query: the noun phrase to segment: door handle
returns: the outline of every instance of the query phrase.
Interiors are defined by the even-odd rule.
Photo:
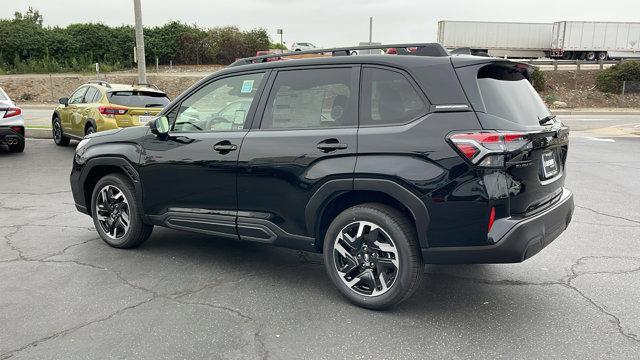
[[[340,143],[338,139],[332,138],[331,139],[327,139],[322,141],[317,144],[317,148],[322,151],[325,152],[329,152],[338,150],[347,149],[348,148],[348,144],[344,143]]]
[[[215,144],[213,147],[214,150],[222,154],[226,154],[232,151],[233,151],[237,150],[237,145],[231,143],[231,142],[227,140],[223,140]]]

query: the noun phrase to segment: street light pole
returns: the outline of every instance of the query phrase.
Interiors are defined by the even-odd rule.
[[[146,66],[145,53],[144,38],[142,22],[141,7],[141,0],[134,0],[135,26],[136,48],[137,59],[138,75],[138,83],[143,84],[147,83],[146,76]]]

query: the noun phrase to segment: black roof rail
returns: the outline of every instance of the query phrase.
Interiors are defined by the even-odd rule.
[[[271,58],[282,58],[292,56],[310,54],[317,54],[330,53],[334,56],[347,56],[352,55],[353,51],[360,50],[370,50],[394,48],[397,49],[418,48],[416,52],[402,51],[398,54],[405,55],[434,56],[450,56],[449,52],[439,43],[407,43],[403,44],[394,44],[366,45],[347,47],[326,48],[282,53],[277,53],[238,59],[229,66],[236,66],[264,62]]]
[[[97,79],[99,80],[92,80],[88,81],[88,83],[101,85],[107,87],[107,88],[111,88],[110,82],[109,84],[106,80],[101,80]]]

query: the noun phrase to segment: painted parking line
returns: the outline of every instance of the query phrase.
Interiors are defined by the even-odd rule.
[[[594,141],[605,142],[615,142],[615,140],[610,138],[599,138],[587,136],[584,136],[583,138]]]

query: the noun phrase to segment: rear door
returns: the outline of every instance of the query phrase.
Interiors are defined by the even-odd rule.
[[[505,61],[497,61],[486,64],[463,67],[456,69],[483,129],[488,130],[510,131],[523,134],[528,143],[526,147],[507,163],[507,172],[513,180],[510,201],[510,213],[521,214],[528,213],[542,208],[560,196],[564,184],[565,174],[564,170],[568,146],[568,128],[558,121],[550,120],[542,124],[539,122],[552,115],[528,80],[531,69],[526,65]]]
[[[90,121],[91,113],[91,109],[94,107],[95,99],[99,93],[99,90],[93,86],[89,86],[85,94],[81,106],[80,104],[77,112],[80,116],[73,117],[71,120],[75,122],[72,125],[75,130],[78,133],[82,132],[82,135],[84,135],[85,127],[87,121]]]
[[[273,74],[271,84],[267,85],[271,90],[261,105],[262,112],[245,138],[240,152],[238,180],[238,231],[241,238],[270,242],[275,241],[274,234],[278,234],[278,241],[301,241],[293,247],[308,245],[313,242],[305,226],[305,209],[311,197],[319,187],[329,179],[352,179],[357,151],[357,110],[359,66],[341,66],[337,67],[323,67],[282,69]]]

